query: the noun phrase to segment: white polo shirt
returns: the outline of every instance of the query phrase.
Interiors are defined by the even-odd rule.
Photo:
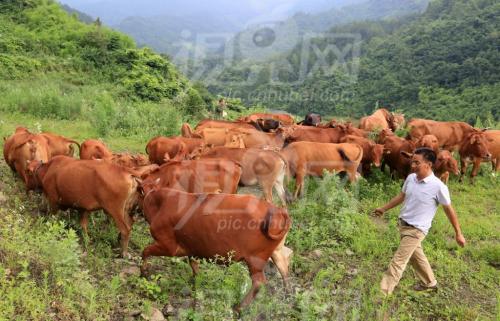
[[[409,224],[420,230],[425,234],[427,234],[430,228],[439,204],[446,205],[452,204],[451,203],[448,187],[439,179],[433,173],[422,180],[419,181],[415,173],[408,176],[403,186],[402,191],[405,195],[405,199],[399,217],[400,218]]]

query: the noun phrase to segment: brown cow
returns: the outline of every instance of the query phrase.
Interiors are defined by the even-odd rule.
[[[427,147],[435,151],[436,154],[440,153],[439,152],[439,142],[436,136],[432,135],[424,135],[416,142],[416,146],[417,148],[422,147]]]
[[[233,161],[224,159],[199,159],[201,160],[170,161],[164,164],[156,170],[152,171],[144,180],[145,184],[159,179],[158,184],[161,187],[173,188],[187,192],[198,193],[214,193],[221,192],[231,194],[236,193],[242,172],[241,166]]]
[[[147,156],[141,154],[119,153],[113,153],[112,157],[109,159],[110,158],[105,158],[105,160],[109,160],[114,163],[121,166],[132,168],[140,167],[150,165],[150,162]]]
[[[200,121],[197,125],[194,130],[194,133],[198,133],[205,128],[230,128],[228,129],[237,128],[241,128],[254,129],[256,128],[252,125],[246,122],[238,121],[234,122],[230,121],[218,120],[205,119],[205,120]]]
[[[242,141],[245,148],[270,148],[279,150],[284,147],[285,141],[285,134],[280,130],[274,133],[267,133],[256,130],[240,129],[234,129],[229,132],[230,137],[230,141],[224,146],[229,147],[242,147],[238,146],[238,142]]]
[[[393,113],[393,117],[394,131],[404,128],[405,126],[406,121],[405,120],[404,114],[397,113]]]
[[[344,124],[337,124],[337,125],[341,130],[343,135],[353,135],[361,137],[368,138],[370,134],[370,132],[365,130],[354,127],[351,122],[348,122]]]
[[[33,160],[48,162],[51,157],[50,150],[46,138],[40,135],[31,134],[23,137],[25,138],[22,140],[18,140],[14,143],[17,145],[11,145],[9,148],[9,153],[8,158],[15,170],[22,178],[26,185],[26,189],[29,190],[34,189],[29,183],[26,171],[29,162]]]
[[[340,138],[345,135],[344,131],[340,127],[332,128],[323,128],[307,126],[294,125],[287,128],[283,128],[282,130],[286,138],[286,142],[290,143],[293,142],[304,141],[324,143],[340,143]]]
[[[103,142],[93,139],[89,139],[84,141],[81,145],[80,150],[80,159],[85,160],[99,159],[112,158],[112,153]]]
[[[198,138],[172,137],[167,137],[159,136],[152,139],[147,143],[146,152],[148,154],[150,162],[160,165],[169,160],[174,160],[176,161],[186,159],[186,156],[204,144],[203,140]]]
[[[384,129],[380,131],[377,136],[377,143],[380,144],[385,144],[386,137],[391,136],[395,136],[395,134],[389,129]]]
[[[384,145],[376,144],[372,141],[366,138],[353,135],[348,135],[341,138],[340,143],[349,143],[356,144],[360,145],[363,149],[363,157],[361,161],[362,167],[362,175],[370,174],[371,170],[371,164],[375,164],[375,167],[380,167],[384,151]]]
[[[282,113],[255,113],[250,115],[239,118],[237,121],[242,122],[246,122],[248,123],[255,122],[259,119],[271,119],[279,121],[284,125],[286,126],[293,125],[295,122],[294,118],[291,115]]]
[[[284,185],[284,179],[286,172],[286,162],[279,153],[272,151],[253,148],[244,149],[240,148],[215,147],[202,153],[201,158],[221,158],[228,159],[241,164],[242,171],[240,184],[246,186],[252,186],[258,184],[261,186],[265,198],[268,202],[272,202],[272,190],[274,185],[282,204],[286,204],[286,193]]]
[[[470,133],[474,131],[474,128],[465,122],[444,122],[422,119],[413,119],[408,123],[409,133],[409,137],[416,142],[424,135],[434,135],[438,140],[441,148],[451,151],[458,149],[466,136]]]
[[[391,176],[398,176],[404,178],[410,173],[411,169],[410,159],[401,154],[404,152],[407,153],[413,153],[416,147],[414,142],[410,140],[401,138],[394,135],[392,136],[388,136],[385,138],[384,149],[384,155],[381,170],[384,171],[385,164],[389,165]]]
[[[364,130],[371,131],[389,128],[394,131],[395,129],[394,119],[394,115],[386,109],[382,108],[375,111],[372,115],[361,118],[359,128]]]
[[[15,170],[14,162],[10,159],[13,148],[26,141],[27,137],[33,135],[27,128],[18,126],[20,127],[16,127],[16,128],[14,133],[8,137],[4,137],[3,155],[6,162],[13,171]]]
[[[324,170],[341,172],[346,171],[350,181],[353,182],[357,179],[357,169],[361,162],[363,155],[363,151],[362,147],[356,144],[342,143],[344,144],[317,143],[309,142],[294,142],[289,145],[280,152],[287,161],[289,172],[287,173],[289,177],[296,176],[296,187],[293,198],[297,198],[299,194],[303,196],[304,188],[304,180],[307,175],[322,176]]]
[[[450,171],[456,175],[459,175],[458,163],[451,153],[447,150],[442,150],[438,152],[436,161],[434,165],[434,173],[446,184],[448,184],[449,176]]]
[[[75,141],[62,136],[47,132],[40,133],[40,135],[46,138],[52,157],[57,155],[72,156],[74,155],[74,145],[78,146],[78,149],[80,149],[80,144]]]
[[[269,259],[272,258],[282,276],[286,287],[288,274],[288,259],[282,255],[286,236],[289,230],[291,221],[286,209],[277,207],[252,195],[212,194],[194,194],[166,188],[159,188],[143,183],[143,213],[150,226],[150,232],[155,241],[143,250],[141,271],[144,276],[147,270],[147,261],[150,256],[174,256],[179,257],[188,256],[194,275],[198,273],[199,267],[194,258],[218,258],[218,262],[241,261],[247,263],[252,281],[252,287],[236,309],[237,312],[251,303],[262,285],[266,282],[263,271]]]
[[[488,130],[483,133],[487,136],[488,149],[492,156],[492,169],[497,172],[500,171],[500,130]]]
[[[127,168],[103,161],[89,160],[80,160],[65,156],[56,156],[47,163],[35,162],[30,162],[31,175],[34,182],[43,187],[43,192],[49,203],[51,210],[74,208],[80,210],[80,223],[85,233],[87,233],[88,217],[90,212],[101,209],[113,218],[120,233],[121,253],[124,258],[128,256],[128,243],[133,221],[130,212],[137,203],[138,199],[137,189],[138,181]]]
[[[487,137],[485,133],[476,129],[473,130],[473,131],[466,135],[461,145],[460,144],[459,152],[461,164],[461,172],[460,181],[463,181],[463,177],[465,174],[468,163],[476,158],[482,160],[491,161],[492,155],[488,149],[489,146]],[[474,178],[477,174],[479,166],[474,166],[473,170],[470,176],[471,182],[474,182]]]

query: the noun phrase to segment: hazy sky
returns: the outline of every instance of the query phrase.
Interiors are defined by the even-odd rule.
[[[60,0],[60,1],[95,17],[99,17],[109,24],[115,24],[129,16],[140,16],[167,15],[182,16],[203,15],[227,17],[238,20],[244,25],[253,20],[257,22],[268,20],[279,20],[284,19],[299,11],[310,12],[315,12],[327,10],[337,6],[342,6],[347,4],[361,2],[366,0],[204,0],[110,0]]]

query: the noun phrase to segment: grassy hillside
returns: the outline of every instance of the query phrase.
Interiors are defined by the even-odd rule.
[[[283,291],[280,277],[275,268],[270,267],[266,273],[269,283],[242,317],[243,320],[496,320],[500,317],[500,200],[497,196],[500,185],[485,163],[475,185],[459,184],[455,178],[451,179],[450,190],[468,245],[462,249],[455,245],[453,229],[440,209],[431,230],[424,243],[424,249],[435,271],[440,287],[437,293],[416,293],[410,289],[418,281],[411,268],[407,270],[393,297],[382,302],[377,292],[380,279],[398,244],[396,225],[397,210],[392,210],[382,218],[374,218],[367,215],[370,210],[382,204],[399,191],[402,181],[394,181],[376,171],[374,177],[353,186],[346,186],[333,175],[321,180],[309,180],[306,197],[289,208],[294,223],[287,239],[287,245],[294,250],[291,271],[293,291],[287,295]],[[185,259],[161,258],[152,260],[152,275],[149,280],[137,277],[140,251],[151,241],[146,221],[140,218],[133,227],[131,245],[132,260],[119,259],[116,238],[118,232],[102,212],[92,213],[89,228],[89,239],[83,239],[75,211],[65,211],[52,216],[45,213],[40,194],[25,195],[24,187],[2,160],[0,166],[0,320],[144,320],[153,307],[170,314],[170,320],[233,320],[231,307],[241,299],[250,284],[247,269],[241,263],[223,267],[204,261],[193,291],[190,266]],[[34,130],[51,130],[79,140],[96,135],[95,129],[87,122],[44,120],[29,116],[2,116],[0,137],[11,133],[16,125],[23,124]],[[115,151],[129,150],[142,151],[147,140],[137,137],[109,138],[105,140]]]
[[[112,133],[136,135],[144,131],[142,121],[146,119],[147,131],[168,134],[182,118],[191,118],[202,114],[211,107],[212,97],[200,93],[175,67],[170,61],[147,48],[138,49],[129,37],[97,24],[85,24],[72,15],[67,14],[59,5],[50,0],[9,0],[0,2],[0,92],[0,111],[27,113],[40,117],[59,119],[85,119],[98,129],[101,136]]]

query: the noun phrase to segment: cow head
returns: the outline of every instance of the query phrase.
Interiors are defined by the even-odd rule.
[[[454,173],[455,175],[459,175],[459,171],[458,164],[456,160],[448,150],[443,150],[438,153],[436,162],[434,166],[435,170],[440,172],[444,172],[448,171]]]
[[[463,154],[468,157],[476,157],[481,158],[487,160],[491,159],[491,154],[488,149],[488,143],[486,135],[482,131],[474,130],[466,137],[462,144],[462,148],[461,149]]]
[[[382,144],[386,143],[385,142],[386,137],[390,136],[394,136],[394,133],[389,129],[382,129],[379,133],[377,139],[377,143]]]
[[[394,113],[392,113],[393,119],[392,121],[394,130],[396,130],[404,127],[405,125],[405,121],[404,114]]]
[[[27,166],[25,170],[25,174],[26,182],[25,180],[27,190],[33,190],[40,189],[42,186],[40,178],[38,173],[44,163],[43,161],[37,160],[27,160]]]
[[[437,152],[439,149],[439,142],[436,136],[432,135],[425,135],[420,138],[416,145],[418,147],[427,147]]]
[[[384,150],[384,145],[378,144],[373,144],[372,146],[371,153],[372,151],[373,162],[376,167],[380,167],[384,153],[385,149]]]

